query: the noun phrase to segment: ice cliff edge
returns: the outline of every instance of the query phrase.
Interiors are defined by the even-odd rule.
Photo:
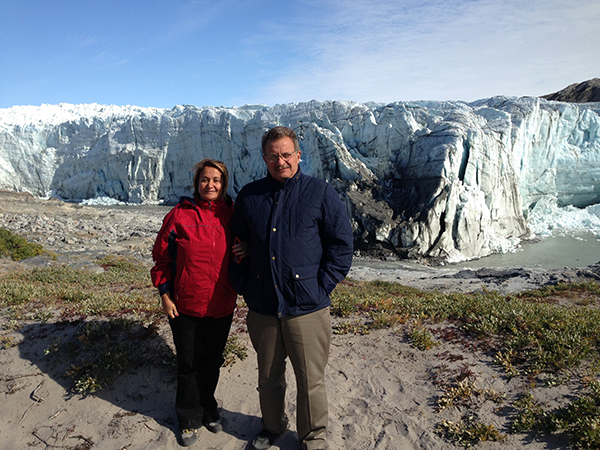
[[[74,200],[106,196],[130,203],[172,201],[189,192],[192,165],[204,157],[219,158],[227,163],[231,176],[230,194],[234,197],[244,184],[265,174],[259,140],[267,128],[280,124],[294,128],[301,139],[302,171],[330,182],[344,200],[353,223],[357,248],[390,248],[405,256],[455,261],[481,257],[507,249],[529,234],[527,219],[530,210],[541,200],[551,198],[560,205],[588,206],[600,202],[600,104],[570,104],[534,98],[495,97],[471,103],[455,102],[398,102],[387,104],[363,104],[339,101],[230,108],[180,106],[170,109],[61,104],[0,109],[0,188]]]

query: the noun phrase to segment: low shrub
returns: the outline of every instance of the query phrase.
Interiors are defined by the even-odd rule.
[[[46,252],[41,244],[32,243],[4,228],[0,228],[0,256],[7,256],[16,261],[40,255]]]

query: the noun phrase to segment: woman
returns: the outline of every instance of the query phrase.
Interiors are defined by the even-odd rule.
[[[163,310],[169,319],[177,355],[178,368],[177,377],[177,389],[175,405],[180,427],[179,443],[183,446],[189,446],[197,440],[198,429],[203,425],[214,434],[223,429],[214,394],[218,381],[220,368],[224,362],[223,353],[232,321],[236,294],[229,281],[227,268],[231,252],[229,242],[229,222],[233,212],[233,202],[227,194],[228,172],[224,162],[206,159],[194,165],[194,198],[182,197],[177,205],[165,217],[153,249],[154,266],[151,270],[153,285],[157,287],[161,296]],[[243,250],[234,245],[234,251]]]

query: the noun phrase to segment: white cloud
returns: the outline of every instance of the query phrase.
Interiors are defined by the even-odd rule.
[[[3,72],[1,81],[12,89],[0,92],[0,105],[88,101],[170,107],[177,103],[225,105],[252,103],[269,104],[328,99],[347,99],[356,101],[437,100],[471,100],[496,95],[540,95],[556,91],[568,85],[599,76],[600,43],[600,4],[599,0],[371,0],[295,0],[289,3],[272,0],[197,0],[145,3],[140,0],[125,1],[107,0],[100,6],[90,3],[77,8],[45,2],[12,8],[0,3],[0,19],[11,41],[0,50],[0,58],[12,70]]]
[[[259,95],[266,103],[309,100],[313,98],[386,101],[420,99],[458,99],[471,100],[493,95],[541,95],[596,75],[591,72],[600,58],[600,4],[595,0],[580,0],[575,6],[571,1],[559,0],[502,1],[498,0],[453,0],[418,2],[337,0],[323,4],[311,1],[305,2],[301,14],[294,19],[269,28],[268,38],[260,43],[269,46],[278,41],[291,58],[286,60],[287,67],[275,76]]]

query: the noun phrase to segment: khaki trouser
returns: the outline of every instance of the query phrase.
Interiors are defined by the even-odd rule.
[[[325,368],[328,359],[331,337],[331,323],[329,307],[310,314],[280,318],[276,316],[263,315],[249,311],[247,318],[247,325],[250,337],[257,354],[259,373],[259,394],[263,426],[268,431],[279,434],[286,430],[287,426],[284,403],[285,399],[286,383],[285,377],[286,357],[290,358],[295,373],[297,389],[297,430],[299,438],[304,448],[325,448],[326,434],[328,419],[328,406],[325,385]]]

